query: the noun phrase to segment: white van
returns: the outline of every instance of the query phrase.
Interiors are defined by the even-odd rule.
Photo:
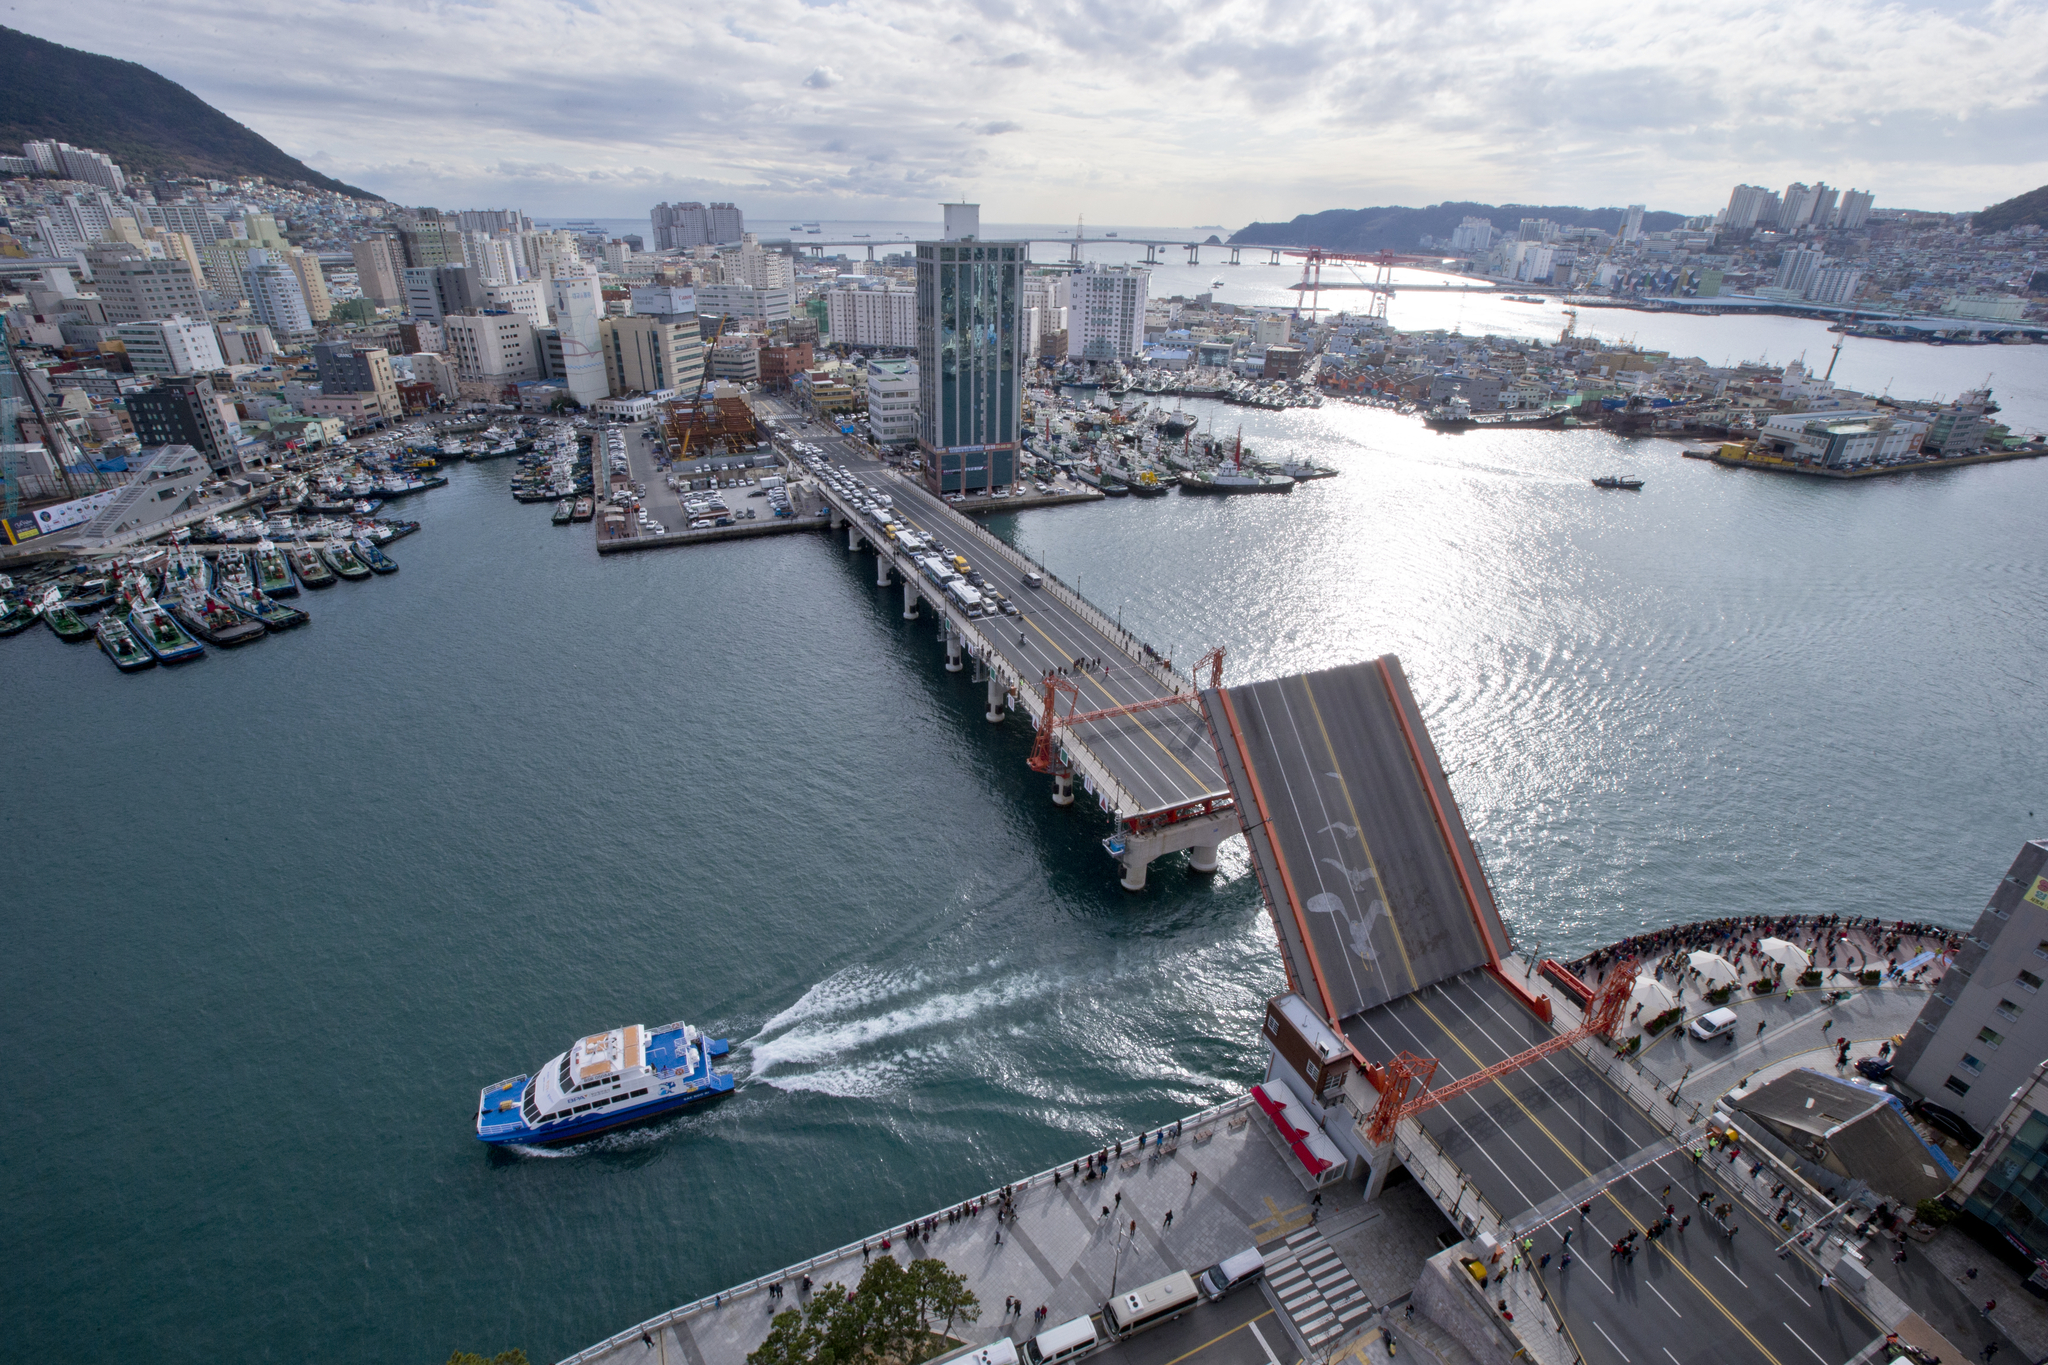
[[[1099,1339],[1091,1317],[1084,1315],[1041,1333],[1027,1342],[1024,1353],[1031,1365],[1053,1365],[1085,1355],[1099,1346]]]
[[[1712,1010],[1694,1020],[1688,1027],[1693,1037],[1703,1042],[1731,1036],[1739,1018],[1733,1010],[1724,1007]]]
[[[1023,576],[1023,580],[1027,586],[1034,588],[1043,587],[1043,576],[1036,570],[1026,572]]]
[[[1019,1365],[1019,1353],[1016,1346],[1006,1337],[1000,1337],[983,1346],[965,1348],[932,1363],[932,1365]]]
[[[1220,1299],[1237,1288],[1255,1281],[1262,1276],[1264,1268],[1263,1256],[1256,1248],[1250,1248],[1230,1256],[1196,1276],[1196,1286],[1204,1297],[1212,1301]]]

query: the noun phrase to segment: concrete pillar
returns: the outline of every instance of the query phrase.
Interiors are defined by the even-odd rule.
[[[829,524],[831,529],[836,531],[847,523],[836,506],[831,508]]]
[[[847,529],[848,534],[847,541],[847,548],[849,552],[858,551],[861,547],[863,542],[857,527],[848,522]]]
[[[902,585],[904,602],[902,616],[906,620],[917,619],[920,596],[914,582],[906,578]]]
[[[1072,774],[1070,770],[1061,769],[1054,772],[1054,788],[1052,800],[1056,806],[1070,806],[1074,802]]]
[[[1000,723],[1006,719],[1007,714],[1004,704],[1006,689],[1000,677],[992,669],[988,671],[986,696],[987,704],[985,719],[992,723]]]
[[[956,673],[962,671],[964,666],[961,655],[962,642],[958,633],[949,626],[946,633],[946,671]]]
[[[1362,1202],[1371,1203],[1380,1196],[1387,1178],[1397,1164],[1394,1153],[1394,1143],[1375,1146],[1368,1144],[1364,1159],[1370,1164],[1362,1193]]]
[[[1188,864],[1190,871],[1201,873],[1214,873],[1217,869],[1217,845],[1193,846],[1188,849]]]
[[[891,586],[892,582],[891,573],[891,560],[886,553],[877,552],[877,587],[884,587]]]
[[[1146,877],[1149,861],[1127,852],[1123,860],[1124,873],[1120,883],[1124,890],[1135,892],[1144,890],[1146,885]]]

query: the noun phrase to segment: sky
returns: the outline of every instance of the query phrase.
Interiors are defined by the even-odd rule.
[[[766,219],[929,219],[942,199],[978,200],[988,221],[1230,226],[1334,208],[1465,200],[1716,211],[1738,181],[1781,189],[1793,180],[1874,189],[1879,207],[1973,210],[2048,182],[2048,0],[1917,4],[1800,0],[1715,5],[1626,0],[722,0],[8,0],[7,26],[152,67],[321,171],[406,204],[517,207],[537,216],[642,216],[655,201],[726,199]]]

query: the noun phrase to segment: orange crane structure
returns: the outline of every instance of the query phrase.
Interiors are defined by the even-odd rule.
[[[1392,272],[1397,265],[1441,267],[1445,257],[1401,254],[1386,249],[1370,254],[1351,253],[1315,247],[1284,252],[1303,259],[1303,276],[1296,289],[1311,294],[1311,317],[1319,310],[1320,277],[1323,264],[1370,265],[1377,269],[1371,287],[1374,293],[1371,315],[1383,322],[1387,316],[1386,301],[1393,289]]]
[[[1610,1038],[1633,989],[1636,976],[1636,959],[1629,958],[1615,964],[1587,1008],[1584,1024],[1554,1036],[1525,1051],[1435,1089],[1428,1088],[1440,1061],[1403,1052],[1368,1073],[1379,1092],[1379,1100],[1366,1124],[1366,1137],[1376,1145],[1391,1141],[1399,1122],[1485,1085],[1587,1038]],[[1419,1080],[1424,1089],[1411,1099],[1411,1087]]]
[[[1079,686],[1057,673],[1047,673],[1042,716],[1029,765],[1035,772],[1050,773],[1057,767],[1058,742],[1055,733],[1060,729],[1173,706],[1199,706],[1199,693],[1172,694],[1122,706],[1083,712],[1074,711],[1080,699]],[[1208,688],[1220,687],[1224,648],[1219,646],[1199,660],[1192,673],[1198,682],[1204,668],[1209,672]],[[1067,698],[1067,710],[1063,715],[1057,710],[1062,694]]]

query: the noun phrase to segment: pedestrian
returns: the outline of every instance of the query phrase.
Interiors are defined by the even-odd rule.
[[[861,1247],[864,1265],[869,1262],[870,1254],[870,1249],[868,1244],[865,1240]]]
[[[1163,1227],[1170,1230],[1173,1220],[1173,1212],[1170,1208],[1166,1213],[1164,1219]]]
[[[1990,1362],[2000,1349],[2000,1343],[1994,1340],[1986,1343],[1980,1353],[1983,1361]]]
[[[1996,1306],[1996,1299],[1987,1299],[1980,1313],[1980,1317],[1988,1320],[1991,1312],[1995,1310]]]
[[[1569,1228],[1564,1231],[1562,1238],[1562,1246],[1567,1249],[1574,1230]]]
[[[1825,1037],[1831,1030],[1833,1021],[1830,1016],[1821,1026],[1821,1030]]]
[[[1979,1273],[1979,1268],[1971,1265],[1964,1273],[1963,1278],[1967,1280],[1974,1281],[1977,1277]]]
[[[1757,1034],[1761,1034],[1765,1029],[1767,1021],[1759,1020],[1757,1027]]]
[[[1129,1234],[1135,1239],[1138,1225],[1134,1218],[1129,1225]]]
[[[1818,1287],[1823,1292],[1830,1288],[1834,1281],[1834,1277],[1830,1274],[1824,1273],[1820,1279]]]
[[[1668,1202],[1671,1192],[1672,1186],[1668,1184],[1662,1188],[1660,1199]]]
[[[1120,1210],[1121,1198],[1121,1193],[1120,1191],[1116,1193],[1114,1200],[1115,1207]]]
[[[1192,1191],[1198,1179],[1198,1172],[1191,1171],[1190,1176],[1190,1185]]]
[[[1588,1201],[1582,1203],[1579,1207],[1578,1212],[1582,1220],[1590,1214],[1591,1203]]]
[[[1573,1258],[1568,1250],[1562,1253],[1560,1261],[1560,1270],[1567,1268],[1573,1263]]]
[[[999,1247],[1003,1244],[1002,1239],[1000,1225],[999,1224],[994,1236],[994,1244]]]
[[[1102,1221],[1106,1223],[1109,1221],[1109,1205],[1105,1204],[1102,1207]]]
[[[1678,1223],[1678,1230],[1682,1233],[1689,1226],[1690,1216],[1688,1215],[1681,1218]]]

